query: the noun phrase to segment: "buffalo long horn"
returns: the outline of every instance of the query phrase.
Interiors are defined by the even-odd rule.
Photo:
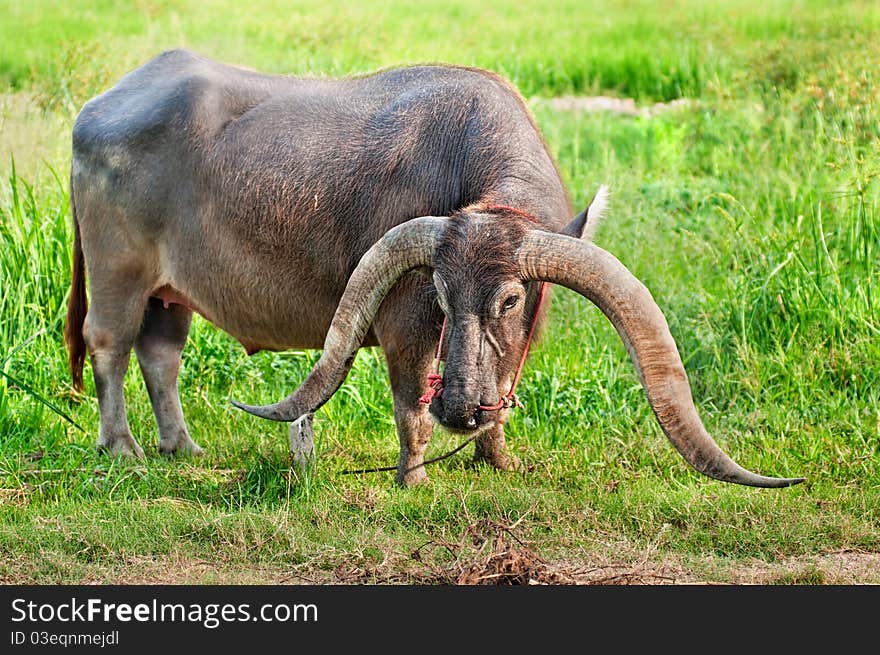
[[[621,337],[635,365],[651,406],[665,434],[689,464],[699,472],[718,480],[756,487],[785,487],[802,482],[804,478],[776,478],[761,476],[744,469],[723,452],[704,427],[694,404],[686,373],[666,320],[647,288],[613,255],[591,243],[562,235],[533,230],[527,235],[519,252],[519,266],[522,279],[547,281],[567,287],[589,299],[608,317]]]
[[[339,388],[350,370],[357,352],[385,296],[404,273],[416,268],[433,266],[433,254],[448,219],[428,216],[410,220],[390,230],[365,253],[350,277],[325,339],[322,356],[305,381],[291,394],[276,404],[264,406],[250,406],[232,400],[235,406],[259,417],[279,421],[292,421],[321,407]]]

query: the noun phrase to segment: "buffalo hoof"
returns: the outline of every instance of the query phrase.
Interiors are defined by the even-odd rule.
[[[205,453],[203,449],[186,434],[173,441],[169,440],[161,440],[159,446],[159,450],[161,454],[170,456],[195,457],[201,456]]]
[[[125,435],[113,438],[101,438],[97,445],[97,450],[101,453],[106,453],[113,457],[124,457],[129,458],[144,459],[145,455],[143,450],[133,437],[129,435]]]
[[[492,431],[480,435],[477,439],[473,459],[475,465],[486,463],[501,471],[517,471],[521,469],[521,464],[519,459],[509,453],[503,433]]]
[[[522,464],[518,457],[510,455],[506,453],[496,454],[490,456],[483,454],[475,453],[473,460],[474,465],[488,464],[500,471],[513,472],[522,470]]]
[[[429,479],[424,466],[420,466],[417,468],[402,472],[399,469],[396,478],[397,484],[404,487],[409,487],[426,484],[429,480]]]

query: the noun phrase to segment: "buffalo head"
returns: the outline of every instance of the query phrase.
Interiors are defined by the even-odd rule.
[[[508,407],[499,401],[510,388],[537,312],[540,282],[547,282],[569,288],[593,302],[613,324],[629,352],[656,418],[666,435],[688,463],[703,474],[719,480],[757,487],[784,487],[801,482],[803,478],[772,478],[746,471],[722,451],[704,427],[694,405],[686,373],[665,318],[646,287],[614,256],[586,239],[605,205],[606,193],[604,186],[588,208],[559,233],[549,232],[525,214],[507,206],[473,205],[446,217],[418,217],[389,230],[362,258],[350,279],[326,337],[323,355],[304,383],[286,399],[270,406],[235,405],[257,416],[278,421],[292,421],[309,414],[325,403],[342,383],[384,297],[405,272],[418,269],[430,271],[439,304],[447,320],[443,347],[445,364],[441,382],[442,392],[432,398],[429,411],[442,425],[457,431],[476,431],[503,419]]]

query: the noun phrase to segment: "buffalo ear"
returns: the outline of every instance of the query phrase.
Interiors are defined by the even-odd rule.
[[[596,193],[586,209],[579,213],[560,233],[561,234],[579,239],[590,240],[599,224],[607,207],[608,203],[609,190],[607,185],[602,185]]]
[[[560,234],[580,239],[583,235],[588,213],[589,207],[588,207],[575,216],[575,218],[565,227],[560,232]]]

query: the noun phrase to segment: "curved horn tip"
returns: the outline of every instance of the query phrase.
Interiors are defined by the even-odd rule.
[[[802,477],[796,478],[773,478],[774,484],[773,486],[779,488],[793,486],[805,482],[806,478]]]
[[[250,405],[234,400],[229,401],[235,407],[258,417],[270,420],[282,422],[291,420],[285,416],[282,416],[274,405],[258,406]]]
[[[780,478],[770,477],[752,474],[744,475],[735,474],[728,476],[717,476],[711,475],[709,476],[724,482],[728,482],[747,486],[763,488],[783,488],[796,485],[804,482],[807,479],[802,477],[794,478]]]

